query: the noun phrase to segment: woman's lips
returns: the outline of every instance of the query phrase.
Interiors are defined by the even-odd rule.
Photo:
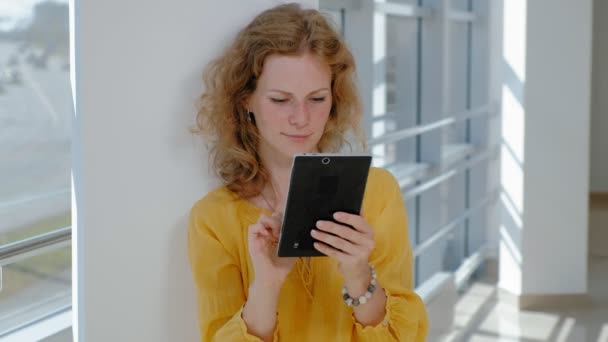
[[[294,142],[303,142],[307,140],[313,134],[305,134],[307,135],[302,134],[292,135],[283,133],[283,135],[287,137],[289,139]]]

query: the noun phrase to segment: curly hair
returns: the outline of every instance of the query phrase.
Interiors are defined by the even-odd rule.
[[[366,146],[364,134],[361,128],[362,108],[355,82],[355,60],[340,35],[332,25],[330,20],[315,9],[303,9],[297,4],[285,4],[266,10],[254,18],[252,22],[239,32],[233,42],[220,57],[210,62],[204,73],[205,90],[200,99],[194,131],[203,135],[207,140],[211,165],[228,189],[246,198],[259,194],[269,179],[269,174],[262,164],[258,150],[259,136],[256,126],[248,122],[248,111],[243,105],[256,88],[256,80],[260,77],[265,59],[272,54],[294,56],[309,52],[314,54],[329,64],[332,75],[331,80],[332,104],[328,121],[317,147],[322,152],[336,152],[347,145],[352,148],[347,136],[350,132],[364,150]]]

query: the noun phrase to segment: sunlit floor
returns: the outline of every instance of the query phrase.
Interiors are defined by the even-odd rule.
[[[589,293],[591,304],[574,309],[561,309],[537,311],[520,311],[512,298],[500,294],[491,278],[475,282],[462,295],[452,299],[454,309],[452,315],[447,315],[445,307],[450,301],[449,296],[431,304],[429,312],[431,323],[436,328],[431,330],[429,341],[462,341],[485,342],[507,341],[538,342],[542,341],[571,342],[608,342],[608,205],[592,205],[590,212],[590,226]]]

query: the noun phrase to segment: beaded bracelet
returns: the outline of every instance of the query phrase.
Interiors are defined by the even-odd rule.
[[[358,298],[352,298],[348,293],[346,287],[343,287],[342,292],[344,300],[348,306],[356,307],[363,304],[366,304],[369,299],[371,299],[373,294],[376,289],[377,279],[375,267],[370,264],[371,277],[372,277],[370,284],[367,289],[366,293]]]

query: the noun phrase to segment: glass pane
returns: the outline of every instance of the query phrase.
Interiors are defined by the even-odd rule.
[[[469,11],[470,6],[472,5],[472,0],[452,0],[451,3],[451,8],[455,10],[464,11]]]
[[[479,210],[475,211],[469,221],[468,230],[468,253],[469,255],[474,253],[484,246],[487,241],[486,232],[488,228],[488,220],[491,206],[489,205]],[[479,203],[487,198],[488,194],[488,189],[486,185],[488,182],[488,177],[487,177],[489,165],[487,161],[483,161],[471,167],[470,174],[470,190],[469,194],[470,200],[470,206],[475,206]]]
[[[0,336],[8,330],[44,317],[63,308],[71,306],[71,248],[67,247],[52,252],[34,257],[12,264],[3,267],[3,287],[0,293]]]
[[[385,64],[386,72],[385,76],[386,88],[386,111],[385,115],[374,117],[372,124],[372,132],[389,133],[416,125],[417,101],[418,88],[417,83],[418,53],[418,25],[416,19],[386,16],[386,55]],[[416,161],[416,141],[413,137],[396,143],[386,144],[374,147],[373,152],[377,166],[390,167],[397,164],[412,163]]]
[[[421,217],[433,223],[427,224],[421,221],[420,243],[427,240],[444,227],[462,214],[464,210],[464,174],[460,173],[448,179],[438,186],[421,195],[422,212],[420,213]],[[418,257],[419,272],[417,282],[418,286],[438,272],[455,272],[461,264],[465,256],[465,238],[464,224],[459,224],[443,237]],[[431,200],[439,198],[439,202],[434,204]],[[439,218],[431,221],[429,217]]]
[[[417,258],[418,272],[418,277],[416,280],[416,286],[419,286],[429,279],[438,272],[453,272],[457,270],[463,259],[463,254],[461,240],[457,235],[462,233],[458,231],[454,231],[454,233],[439,241]]]
[[[408,235],[409,239],[412,249],[417,245],[417,237],[418,239],[417,232],[417,202],[415,198],[412,198],[404,201],[407,216],[408,220]]]
[[[426,241],[441,229],[458,219],[467,210],[465,199],[468,190],[465,172],[459,172],[438,185],[436,189],[432,189],[421,195],[423,204],[421,217],[434,217],[439,218],[426,226],[422,221],[420,243]],[[467,244],[471,241],[477,241],[477,238],[471,240],[470,233],[479,233],[479,231],[465,231],[465,221],[461,221],[445,236],[432,247],[427,250],[418,258],[419,272],[419,284],[427,280],[438,272],[453,272],[457,270],[467,255]],[[439,199],[438,203],[432,200]]]
[[[447,188],[447,214],[442,223],[442,227],[446,225],[458,218],[467,210],[465,203],[465,198],[467,191],[467,185],[465,172],[460,172],[447,180],[445,184]],[[466,240],[465,222],[462,222],[453,230],[450,236],[449,241],[451,245],[451,253],[448,264],[444,264],[445,270],[455,271],[462,261],[465,256]]]
[[[2,0],[0,4],[0,77],[0,154],[2,161],[0,168],[0,244],[13,241],[70,225],[70,165],[71,129],[73,110],[70,83],[69,44],[69,13],[67,0],[40,1]]]
[[[448,95],[448,108],[447,115],[451,115],[462,112],[467,110],[469,93],[470,93],[469,76],[468,26],[467,24],[459,23],[450,24],[450,57],[449,78],[450,82],[449,87],[450,91]],[[465,121],[460,121],[444,130],[445,135],[444,143],[450,144],[466,142],[466,135],[467,133]]]

